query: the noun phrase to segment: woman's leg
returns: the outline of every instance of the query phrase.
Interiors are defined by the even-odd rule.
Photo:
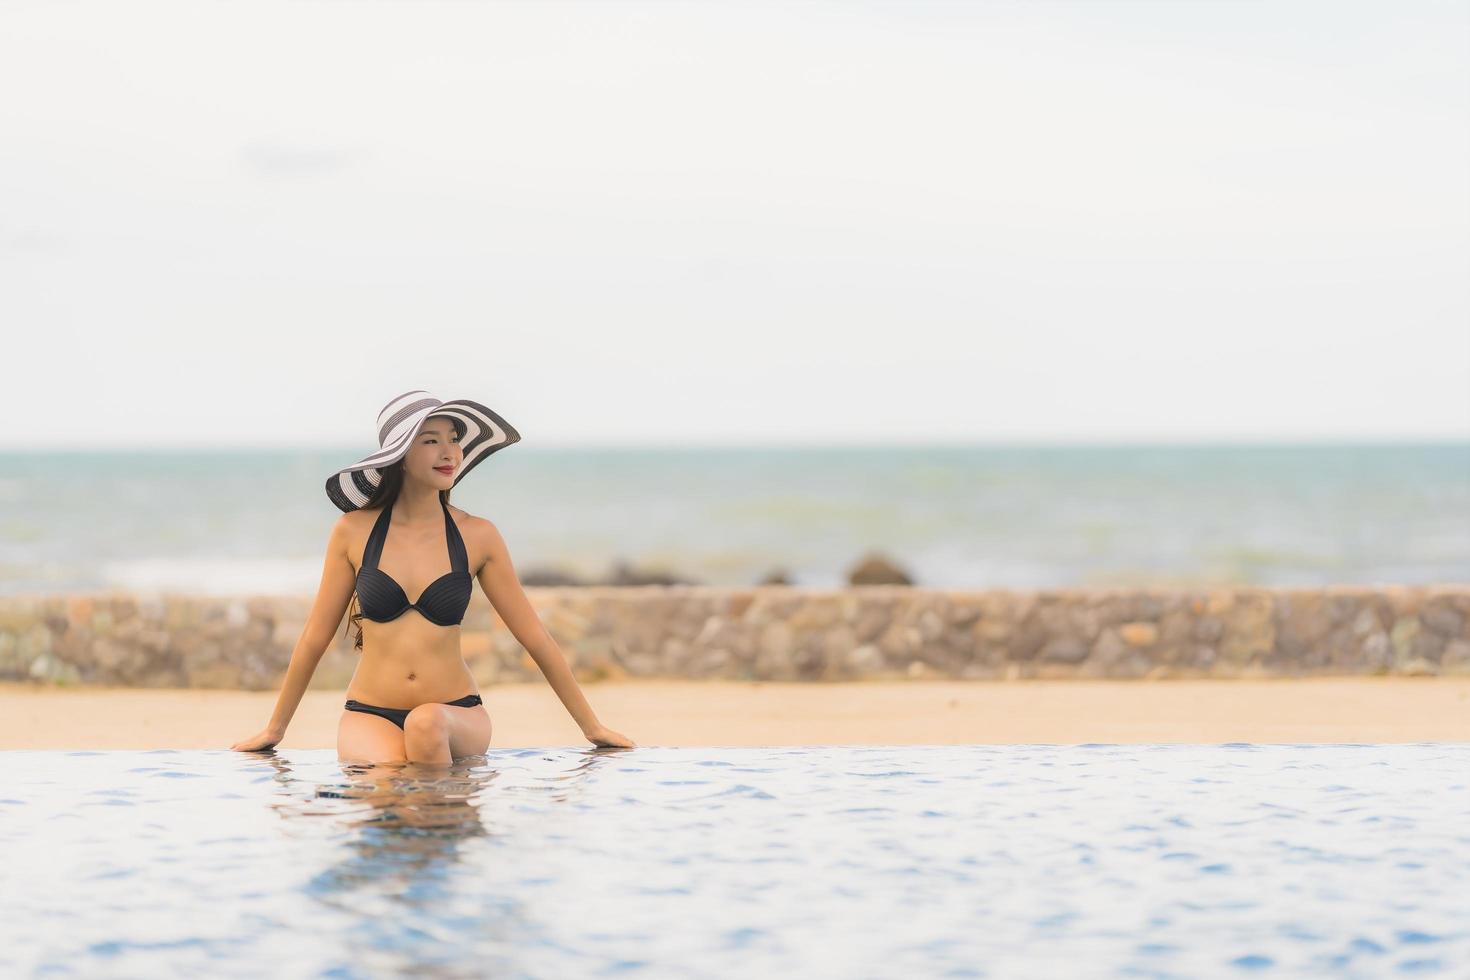
[[[466,707],[437,703],[426,703],[411,710],[405,720],[404,735],[404,748],[407,761],[449,764],[455,759],[484,753],[488,748],[491,736],[491,721],[484,704]]]
[[[406,762],[404,731],[387,719],[370,713],[344,710],[339,721],[337,747],[340,761],[360,761],[372,763]]]

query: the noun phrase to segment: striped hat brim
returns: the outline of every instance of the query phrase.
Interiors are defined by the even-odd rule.
[[[403,457],[423,423],[431,416],[447,416],[459,423],[463,430],[461,441],[463,460],[452,486],[456,486],[475,466],[496,451],[519,441],[521,437],[514,427],[488,407],[465,398],[441,402],[424,391],[413,391],[394,399],[380,414],[380,449],[359,461],[337,471],[326,482],[327,496],[340,511],[349,512],[365,506],[382,481],[382,470]]]

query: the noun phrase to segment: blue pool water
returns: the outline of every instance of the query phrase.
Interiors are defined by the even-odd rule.
[[[447,769],[342,767],[330,749],[250,755],[223,751],[0,752],[0,842],[4,856],[0,973],[8,977],[740,976],[935,977],[1470,976],[1470,743],[1396,745],[1099,745],[572,749],[499,749]]]

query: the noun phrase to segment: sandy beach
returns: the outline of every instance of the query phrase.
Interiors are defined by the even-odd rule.
[[[1357,742],[1470,741],[1470,678],[1347,677],[1322,679],[966,682],[932,681],[811,684],[756,682],[643,681],[584,684],[583,689],[603,722],[643,746],[736,746],[826,744]],[[107,688],[61,688],[0,684],[0,749],[220,749],[260,729],[273,707],[276,692]],[[589,746],[547,684],[495,685],[481,690],[494,725],[492,747]],[[337,692],[308,691],[280,748],[333,748],[343,697]]]

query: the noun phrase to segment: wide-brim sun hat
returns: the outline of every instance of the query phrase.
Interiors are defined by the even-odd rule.
[[[482,404],[466,399],[440,400],[424,390],[412,390],[393,399],[379,412],[377,431],[379,450],[333,474],[326,482],[326,492],[332,503],[344,512],[351,512],[366,505],[382,481],[382,470],[405,456],[420,426],[431,416],[446,416],[456,421],[461,428],[462,463],[454,478],[453,487],[475,466],[494,452],[520,440],[520,433],[499,415]]]

